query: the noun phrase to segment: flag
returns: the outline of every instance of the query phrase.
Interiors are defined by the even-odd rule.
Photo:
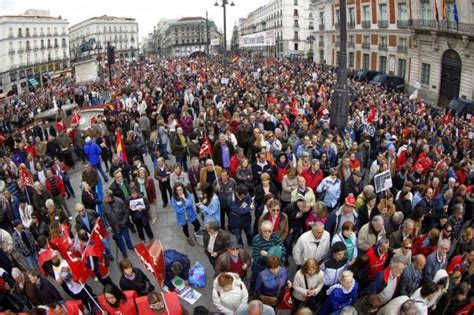
[[[104,239],[107,239],[108,235],[108,232],[103,223],[101,218],[99,217],[96,222],[90,236],[91,241],[98,247],[101,252],[105,252],[105,246],[103,242]]]
[[[375,105],[372,105],[370,109],[369,116],[368,114],[367,122],[370,123],[376,119],[377,111]]]
[[[412,100],[417,98],[418,96],[418,89],[417,89],[409,96],[409,100]]]
[[[299,115],[298,106],[298,102],[296,98],[293,98],[290,104],[290,108],[291,112],[294,116],[298,116]]]
[[[434,1],[435,5],[435,18],[438,23],[439,21],[439,14],[437,4],[437,0]]]
[[[444,20],[447,20],[448,15],[447,13],[447,9],[446,0],[442,0],[442,16]]]
[[[41,249],[38,255],[38,258],[39,270],[41,274],[41,275],[46,276],[45,272],[43,268],[43,265],[47,262],[51,261],[53,257],[53,251],[48,245],[48,248],[44,249]]]
[[[208,138],[206,136],[204,142],[202,145],[200,149],[199,155],[199,159],[203,159],[205,157],[209,155],[210,157],[212,154],[212,150],[210,142]]]
[[[71,126],[76,126],[80,124],[81,116],[78,111],[74,111],[72,120],[71,121]]]
[[[19,170],[20,177],[21,183],[25,186],[33,186],[33,177],[31,173],[27,170],[24,164],[21,164]]]
[[[164,257],[162,246],[160,241],[155,240],[151,243],[147,245],[143,242],[139,243],[135,246],[135,250],[138,256],[147,270],[153,273],[160,287],[162,287],[164,283],[165,270],[165,266]]]
[[[454,0],[453,13],[455,22],[456,22],[458,28],[459,24],[459,19],[457,5],[456,0]]]
[[[122,159],[120,160],[129,162],[128,161],[127,157],[123,143],[121,134],[120,129],[117,129],[115,136],[116,143],[117,149],[117,155]]]
[[[82,259],[81,254],[76,250],[70,250],[65,253],[61,253],[63,258],[68,263],[73,280],[82,284],[86,283],[89,277],[93,277],[94,275],[93,271],[87,268],[85,263]]]
[[[236,55],[234,55],[233,57],[232,55],[231,62],[233,63],[238,62],[240,60],[240,56]]]

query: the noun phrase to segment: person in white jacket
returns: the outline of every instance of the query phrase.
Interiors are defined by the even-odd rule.
[[[293,303],[296,309],[302,304],[308,307],[315,306],[318,301],[318,296],[322,289],[324,285],[324,273],[320,269],[319,263],[313,258],[309,258],[311,259],[306,260],[300,270],[298,270],[294,278],[293,285]]]
[[[311,231],[306,232],[301,235],[297,241],[293,249],[293,257],[297,266],[301,266],[307,259],[312,258],[316,259],[319,263],[327,255],[330,249],[330,234],[324,230],[324,224],[320,222],[316,222],[312,227]]]
[[[236,273],[221,273],[214,281],[214,285],[212,295],[213,302],[219,311],[225,314],[235,314],[239,308],[239,307],[247,305],[248,301],[248,291],[245,285],[240,278]]]

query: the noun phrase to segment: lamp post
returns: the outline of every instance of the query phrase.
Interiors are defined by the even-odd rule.
[[[223,23],[224,37],[224,41],[223,47],[224,49],[223,60],[224,68],[226,65],[227,59],[227,46],[226,27],[226,6],[229,5],[228,0],[221,0],[222,3],[221,6],[223,9]],[[219,6],[219,4],[217,0],[216,1],[214,5],[215,6]],[[235,6],[235,5],[232,0],[231,1],[230,6]]]
[[[347,21],[346,12],[346,0],[339,0],[340,6],[339,15],[340,13],[340,52],[338,57],[337,86],[331,108],[331,124],[337,126],[339,132],[342,132],[347,122],[349,103],[349,92],[347,80],[347,30],[346,19]]]

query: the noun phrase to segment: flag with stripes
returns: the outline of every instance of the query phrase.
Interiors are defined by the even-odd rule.
[[[120,129],[117,129],[115,136],[116,138],[117,153],[121,160],[124,161],[128,161],[128,160],[123,143],[121,134]]]
[[[199,159],[202,159],[207,156],[211,156],[212,155],[212,151],[210,142],[208,138],[206,136],[205,139],[200,149],[199,155]]]

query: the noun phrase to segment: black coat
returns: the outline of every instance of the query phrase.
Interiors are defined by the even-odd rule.
[[[145,274],[138,268],[133,268],[133,271],[136,277],[132,280],[127,279],[124,275],[122,275],[119,282],[120,286],[123,291],[132,290],[136,291],[138,296],[142,296],[146,295],[151,292],[155,289]]]
[[[81,200],[83,204],[86,209],[90,209],[94,210],[96,207],[96,205],[98,205],[102,204],[102,201],[98,199],[97,200],[97,195],[94,191],[88,192],[84,190],[81,195]]]

